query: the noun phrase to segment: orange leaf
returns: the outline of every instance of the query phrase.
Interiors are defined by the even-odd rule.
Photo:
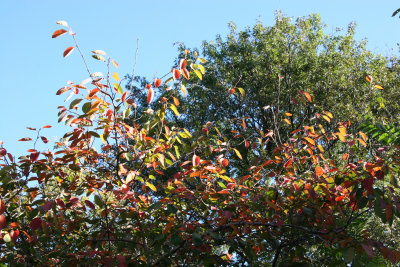
[[[229,164],[229,160],[225,158],[220,161],[222,162],[220,162],[223,167],[227,167]]]
[[[51,128],[53,126],[49,125],[46,125],[41,128]]]
[[[177,69],[173,69],[173,76],[174,80],[176,80],[180,78],[181,72]]]
[[[64,58],[70,55],[74,49],[74,47],[69,47],[64,51],[63,56]]]
[[[317,176],[320,176],[324,174],[324,173],[323,169],[319,166],[318,165],[315,169],[315,172]]]
[[[309,137],[304,137],[305,140],[312,145],[315,145],[315,141]]]
[[[119,68],[119,64],[114,60],[112,60],[113,65],[117,68]]]
[[[52,38],[56,38],[66,33],[68,31],[64,29],[60,29],[58,30],[57,30],[53,33]]]
[[[150,104],[154,96],[154,92],[153,88],[150,88],[147,96],[147,104]]]
[[[183,70],[182,68],[182,73],[185,78],[185,79],[189,80],[190,76],[190,75],[189,71],[185,68]]]
[[[173,97],[173,99],[175,106],[179,106],[180,104],[179,100],[175,97]]]
[[[367,77],[366,75],[366,80],[370,83],[372,83],[373,79],[374,78],[370,75],[368,75]]]
[[[200,161],[200,157],[195,154],[194,154],[192,159],[192,163],[194,167],[195,166],[199,165]]]
[[[162,79],[155,79],[154,83],[154,87],[158,88],[160,86],[162,81],[160,80]]]
[[[306,92],[303,92],[303,93],[309,102],[312,102],[312,99],[310,94]]]
[[[127,92],[126,90],[122,96],[122,100],[121,98],[122,102],[125,102],[126,97],[127,93]]]
[[[187,65],[187,63],[186,59],[181,59],[180,62],[179,67],[180,65],[180,69],[185,69]]]

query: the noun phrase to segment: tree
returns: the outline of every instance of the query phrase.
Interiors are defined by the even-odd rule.
[[[399,163],[393,160],[397,155],[386,154],[381,157],[368,157],[368,150],[364,149],[367,139],[363,132],[351,133],[349,123],[334,125],[315,112],[311,123],[290,133],[289,141],[279,142],[273,131],[261,136],[249,136],[243,146],[250,151],[261,151],[267,141],[274,147],[271,154],[261,153],[244,175],[230,174],[231,162],[243,159],[242,153],[234,146],[230,135],[211,127],[211,121],[202,131],[186,130],[167,118],[179,115],[179,91],[183,84],[192,85],[194,75],[201,79],[205,73],[201,66],[205,60],[188,51],[166,80],[157,79],[143,89],[146,93],[146,106],[154,100],[154,88],[167,89],[170,94],[159,99],[159,109],[147,110],[146,116],[135,111],[138,101],[131,92],[122,88],[119,77],[112,69],[119,65],[102,50],[94,50],[92,57],[106,63],[106,71],[112,75],[103,76],[100,72],[88,73],[90,78],[80,83],[70,83],[56,92],[60,95],[69,92],[70,105],[59,107],[59,120],[72,128],[56,146],[55,151],[39,152],[36,146],[37,141],[49,142],[40,132],[51,126],[46,125],[39,129],[29,128],[37,133],[34,144],[28,155],[17,160],[1,145],[0,196],[1,260],[21,265],[74,265],[171,266],[259,265],[286,266],[292,264],[305,265],[322,259],[313,259],[315,249],[326,255],[327,264],[337,266],[349,263],[358,264],[361,258],[379,259],[378,255],[395,263],[400,261],[400,253],[384,240],[373,240],[367,230],[360,232],[355,229],[366,220],[365,215],[374,208],[380,218],[390,225],[400,212],[397,188],[387,187],[382,178],[387,175],[397,175]],[[70,55],[75,48],[80,52],[74,33],[65,21],[58,21],[64,28],[53,32],[53,38],[69,33],[76,44],[64,50],[64,57]],[[304,100],[304,108],[312,110],[313,100],[309,92],[302,92],[298,97]],[[332,143],[346,148],[332,156],[326,152]],[[243,126],[234,130],[237,138],[243,138],[247,128]],[[347,162],[351,150],[359,150],[353,163]],[[29,136],[19,141],[33,141]]]

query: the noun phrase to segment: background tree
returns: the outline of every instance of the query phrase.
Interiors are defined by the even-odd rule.
[[[46,125],[39,129],[29,128],[37,133],[34,139],[27,137],[19,140],[33,143],[26,156],[16,159],[0,143],[0,256],[2,261],[22,265],[53,265],[188,266],[225,266],[264,265],[277,266],[323,264],[334,266],[352,264],[356,266],[385,259],[395,264],[400,261],[400,253],[389,240],[375,240],[368,229],[361,230],[372,211],[385,223],[391,225],[400,215],[400,206],[397,189],[386,183],[385,177],[399,174],[398,150],[395,146],[389,153],[373,157],[366,148],[368,139],[364,133],[354,131],[348,122],[333,123],[331,113],[316,113],[313,98],[307,91],[298,92],[298,106],[312,113],[308,124],[285,135],[276,129],[259,135],[248,135],[245,117],[231,118],[242,122],[240,126],[228,131],[228,125],[221,125],[222,132],[208,122],[203,129],[190,131],[179,126],[179,95],[204,75],[205,60],[193,52],[186,51],[171,73],[144,86],[145,102],[141,104],[132,91],[122,89],[120,77],[114,70],[119,65],[102,50],[93,50],[92,58],[106,63],[106,76],[99,72],[88,72],[89,78],[79,83],[70,82],[57,91],[58,95],[69,93],[66,99],[68,105],[59,107],[59,120],[72,128],[56,145],[54,151],[38,151],[37,142],[49,142],[42,132],[51,126]],[[75,34],[65,21],[58,21],[63,28],[53,32],[53,39],[69,32],[75,44],[64,51],[65,58],[76,49],[85,58],[77,44]],[[242,152],[245,148],[257,157],[243,175],[239,175],[233,162],[243,160]],[[167,92],[152,110],[148,109],[154,98],[156,88]],[[274,108],[276,117],[292,117],[293,122],[299,121],[303,113],[283,114]],[[235,139],[242,140],[241,149]],[[342,149],[331,150],[332,145]]]

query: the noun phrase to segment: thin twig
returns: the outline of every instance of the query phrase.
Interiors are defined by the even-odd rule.
[[[135,58],[133,70],[131,79],[130,88],[130,93],[131,95],[133,94],[132,87],[133,89],[133,84],[135,73],[136,66],[137,62],[137,58],[139,46],[139,37],[137,40],[137,46],[135,54]]]

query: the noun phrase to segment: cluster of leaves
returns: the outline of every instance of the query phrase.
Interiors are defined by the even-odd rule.
[[[204,59],[198,57],[197,53],[186,51],[171,73],[143,86],[141,98],[137,98],[134,89],[125,90],[117,73],[111,70],[119,65],[102,50],[93,50],[93,59],[104,61],[107,66],[107,75],[87,69],[90,77],[79,84],[71,82],[56,92],[60,95],[70,91],[66,101],[72,100],[69,105],[59,107],[59,120],[72,128],[56,145],[55,151],[39,151],[36,147],[37,141],[49,142],[40,132],[49,126],[39,129],[29,128],[37,133],[36,140],[26,156],[16,159],[1,144],[0,157],[1,166],[0,175],[0,260],[22,265],[42,265],[46,266],[79,264],[92,265],[100,264],[126,266],[171,266],[260,265],[311,264],[316,249],[325,255],[326,265],[337,266],[348,263],[359,264],[362,258],[382,257],[395,263],[400,261],[400,251],[384,240],[373,239],[367,229],[356,230],[372,209],[382,221],[390,225],[400,216],[400,202],[397,188],[385,183],[385,176],[397,176],[399,171],[398,150],[379,156],[371,156],[365,147],[368,140],[363,132],[354,130],[349,122],[334,123],[331,112],[315,112],[311,93],[304,91],[297,92],[295,96],[299,101],[295,109],[306,110],[291,113],[274,109],[273,115],[293,124],[299,121],[304,112],[311,113],[309,123],[287,131],[287,137],[275,129],[263,129],[256,135],[247,135],[248,124],[253,114],[238,114],[239,126],[227,131],[220,131],[218,125],[210,121],[198,130],[195,125],[188,130],[168,118],[179,117],[180,101],[188,92],[189,85],[205,78]],[[252,153],[253,157],[246,170],[239,175],[233,162],[244,161],[243,153]],[[72,36],[78,50],[74,33],[64,20],[57,23],[67,28],[55,31],[53,38],[68,33]],[[154,109],[146,108],[153,102],[156,88],[163,93]],[[235,87],[241,100],[246,98],[244,87]],[[331,145],[340,148],[340,153],[330,154]],[[69,56],[75,47],[68,47],[63,56]],[[275,83],[279,84],[281,80],[277,75]],[[19,141],[34,141],[28,137]]]

